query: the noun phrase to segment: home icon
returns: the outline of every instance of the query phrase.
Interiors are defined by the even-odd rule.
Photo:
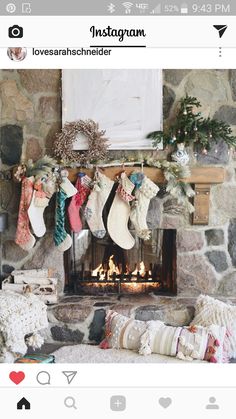
[[[29,401],[25,398],[23,397],[17,404],[17,410],[21,410],[25,409],[26,410],[30,410],[31,406]]]

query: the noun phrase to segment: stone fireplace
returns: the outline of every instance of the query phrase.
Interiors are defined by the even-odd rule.
[[[104,322],[105,311],[108,307],[141,320],[154,320],[159,319],[174,325],[186,324],[191,321],[194,303],[201,292],[225,300],[236,301],[236,154],[225,147],[224,143],[220,142],[206,155],[193,156],[191,164],[193,173],[194,168],[204,171],[207,167],[223,167],[225,174],[224,180],[205,189],[195,188],[198,209],[202,209],[201,197],[208,201],[207,223],[201,224],[197,218],[194,224],[185,210],[174,198],[167,194],[163,185],[158,183],[161,188],[158,194],[150,203],[147,219],[149,228],[153,231],[174,231],[176,236],[176,270],[174,280],[167,293],[162,292],[167,281],[160,273],[160,268],[153,266],[160,264],[156,252],[154,260],[143,260],[142,249],[136,247],[137,254],[128,255],[128,272],[126,254],[118,259],[119,249],[112,249],[110,245],[108,255],[104,261],[104,246],[109,244],[109,238],[97,247],[94,263],[90,266],[92,239],[90,245],[88,262],[85,251],[80,264],[78,254],[67,256],[63,262],[63,255],[54,246],[52,235],[54,226],[54,214],[53,205],[45,211],[47,233],[30,252],[24,251],[14,243],[15,229],[20,196],[20,186],[11,181],[1,182],[2,205],[9,215],[9,230],[2,234],[2,270],[5,278],[13,269],[31,269],[55,266],[60,284],[60,304],[48,308],[50,323],[50,339],[63,342],[99,341],[98,325]],[[17,164],[21,160],[31,159],[36,160],[46,153],[50,154],[55,133],[61,129],[61,74],[59,70],[0,70],[1,122],[0,132],[3,150],[3,162],[5,169]],[[218,118],[231,124],[236,133],[236,70],[196,70],[163,70],[163,109],[165,125],[173,118],[178,100],[187,93],[198,98],[203,106],[203,114]],[[114,288],[93,293],[88,296],[86,279],[91,281],[91,273],[101,266],[99,274],[105,276],[110,257],[114,255],[116,250],[115,268],[120,270],[114,274],[123,276],[120,290],[121,277],[115,278],[105,286]],[[139,161],[151,155],[151,151],[111,151],[112,158],[130,161]],[[141,288],[155,286],[155,292],[127,293],[123,286],[127,285],[135,288],[134,284]],[[140,278],[141,262],[145,265],[144,283],[137,275],[134,281],[129,277],[137,268]],[[103,281],[97,277],[92,283],[92,287],[103,285]],[[166,158],[166,151],[157,151],[157,159]],[[65,286],[70,292],[64,294]],[[15,101],[8,100],[14,95]],[[121,293],[121,300],[116,299]],[[7,146],[10,138],[11,146]]]

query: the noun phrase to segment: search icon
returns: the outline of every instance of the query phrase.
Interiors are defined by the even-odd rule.
[[[77,409],[75,402],[75,398],[70,396],[68,397],[66,397],[64,401],[64,405],[68,408],[72,408]]]
[[[51,379],[50,374],[46,371],[40,371],[37,375],[36,379],[39,384],[42,385],[50,385],[51,383]]]

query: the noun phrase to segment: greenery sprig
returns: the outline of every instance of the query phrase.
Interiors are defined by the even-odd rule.
[[[174,162],[170,162],[166,160],[160,161],[152,157],[150,157],[145,161],[148,166],[156,167],[163,170],[164,175],[166,182],[166,191],[175,198],[176,198],[179,205],[183,205],[187,210],[190,213],[194,212],[194,207],[188,199],[194,197],[195,193],[190,184],[184,180],[189,177],[190,177],[191,173],[188,165],[183,166],[178,163]]]
[[[179,100],[179,104],[174,122],[164,131],[153,131],[146,137],[153,140],[153,146],[156,147],[159,143],[163,142],[163,146],[165,147],[169,145],[176,145],[179,143],[183,143],[187,146],[196,144],[202,150],[209,150],[212,142],[222,139],[229,147],[236,147],[236,136],[232,135],[232,130],[229,124],[216,119],[207,117],[207,118],[202,117],[201,112],[195,110],[201,109],[201,104],[196,98],[187,95]]]

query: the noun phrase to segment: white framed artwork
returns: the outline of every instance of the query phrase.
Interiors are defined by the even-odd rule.
[[[146,138],[150,132],[162,129],[162,71],[158,69],[132,69],[118,70],[108,69],[104,70],[96,69],[80,70],[63,70],[62,77],[63,124],[80,119],[84,120],[91,119],[99,124],[99,128],[106,131],[105,136],[109,138],[109,148],[112,150],[122,150],[152,149],[152,142]],[[74,150],[84,150],[88,148],[86,138],[80,134],[74,144]]]

